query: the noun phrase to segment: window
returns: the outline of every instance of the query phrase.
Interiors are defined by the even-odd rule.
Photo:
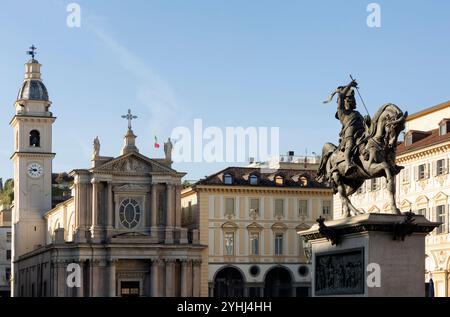
[[[225,233],[225,249],[226,255],[233,255],[234,253],[234,233],[232,232],[229,232]]]
[[[408,133],[405,139],[406,146],[408,146],[412,145],[413,141],[412,143],[413,140],[411,132],[409,135]]]
[[[331,201],[327,200],[325,201],[323,201],[322,206],[322,214],[326,216],[330,216],[331,214]]]
[[[371,179],[370,183],[371,185],[370,184],[371,188],[371,191],[375,191],[379,189],[380,185],[379,187],[379,178],[374,178],[376,179]]]
[[[275,199],[275,217],[283,217],[284,213],[284,199]]]
[[[417,209],[419,210],[417,211],[419,215],[422,215],[426,217],[426,208],[419,208],[421,209]]]
[[[422,180],[426,178],[427,177],[426,168],[426,164],[422,164],[418,166],[418,180]]]
[[[437,176],[442,175],[446,172],[445,165],[445,159],[441,159],[436,162],[436,174]]]
[[[250,237],[251,247],[251,255],[259,255],[259,233],[251,233]]]
[[[11,243],[11,239],[12,235],[11,237],[11,232],[7,232],[6,242],[9,243]]]
[[[447,124],[445,123],[441,124],[440,127],[439,132],[441,136],[446,134],[447,132]]]
[[[258,176],[256,175],[251,175],[250,178],[250,185],[257,185],[258,183]]]
[[[401,179],[402,183],[409,183],[410,179],[410,172],[409,168],[406,168],[401,171]]]
[[[30,131],[29,140],[30,147],[40,147],[40,135],[39,131],[35,130],[31,130],[33,131]]]
[[[276,176],[275,179],[275,185],[278,186],[283,186],[284,182],[284,180],[282,176]]]
[[[230,185],[233,184],[233,178],[231,174],[225,174],[224,177],[224,184]]]
[[[11,250],[6,250],[6,259],[9,260],[11,259]]]
[[[282,255],[283,253],[283,234],[276,234],[275,237],[275,255]]]
[[[250,200],[250,217],[257,216],[259,215],[259,199],[257,198],[253,198],[251,199]]]
[[[365,181],[357,190],[357,194],[361,194],[364,193],[365,185]]]
[[[300,186],[305,187],[309,186],[308,185],[308,181],[307,177],[303,176],[299,178],[299,180]]]
[[[140,220],[141,214],[140,208],[138,202],[133,199],[126,199],[121,202],[119,209],[119,216],[121,224],[125,227],[129,229],[136,227]]]
[[[11,269],[9,268],[5,268],[5,278],[8,283],[11,279]]]
[[[441,205],[436,207],[436,221],[440,222],[443,224],[436,228],[436,234],[439,234],[448,233],[447,222],[446,210],[445,205]]]
[[[235,214],[235,202],[234,198],[225,198],[225,216],[234,216]]]
[[[298,215],[301,216],[308,217],[308,200],[299,200],[298,203]]]

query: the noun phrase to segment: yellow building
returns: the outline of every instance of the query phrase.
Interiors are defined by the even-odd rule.
[[[429,220],[443,222],[441,226],[435,229],[426,239],[426,283],[432,277],[434,284],[435,296],[450,296],[450,244],[449,223],[450,185],[449,170],[450,148],[450,101],[449,101],[411,115],[407,119],[404,141],[397,148],[397,164],[405,167],[396,179],[396,200],[402,212],[411,211],[425,215]],[[359,191],[351,197],[352,203],[366,212],[389,212],[389,206],[385,179],[368,180]],[[342,218],[342,207],[339,197],[334,196],[334,218]]]
[[[200,222],[200,241],[208,240],[209,255],[208,264],[209,296],[249,296],[253,297],[266,296],[308,296],[310,292],[310,265],[305,255],[303,241],[297,236],[297,231],[309,228],[320,215],[332,218],[332,191],[323,183],[314,181],[317,164],[289,164],[278,169],[269,171],[253,165],[252,167],[229,167],[198,182],[182,191],[183,223],[193,226]],[[204,230],[205,225],[209,231]]]

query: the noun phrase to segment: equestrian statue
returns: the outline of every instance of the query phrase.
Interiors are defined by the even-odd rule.
[[[365,180],[381,177],[386,177],[391,209],[393,214],[401,214],[395,203],[395,176],[404,168],[395,164],[398,137],[405,127],[405,123],[408,113],[403,113],[396,104],[389,103],[382,105],[371,120],[368,115],[364,117],[356,110],[355,89],[358,89],[357,82],[353,79],[348,85],[338,87],[324,103],[332,102],[333,96],[337,95],[337,111],[335,116],[342,124],[338,146],[327,142],[322,149],[322,157],[317,176],[318,179],[328,181],[332,186],[335,193],[339,193],[344,209],[344,213],[347,217],[363,213],[354,207],[348,197],[354,193],[361,187]]]

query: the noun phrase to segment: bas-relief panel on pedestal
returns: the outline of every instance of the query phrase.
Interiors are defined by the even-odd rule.
[[[325,295],[339,295],[364,294],[364,248],[335,252],[317,253],[315,259],[315,292],[316,296]]]

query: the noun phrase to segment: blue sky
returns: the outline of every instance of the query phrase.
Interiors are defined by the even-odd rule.
[[[340,124],[334,117],[335,103],[324,105],[323,101],[336,86],[347,83],[350,72],[358,80],[361,92],[372,115],[383,103],[392,102],[411,113],[450,99],[448,74],[450,67],[450,3],[446,1],[377,1],[381,7],[381,28],[369,28],[366,24],[368,1],[350,1],[188,0],[134,1],[105,0],[76,1],[82,8],[81,28],[68,28],[66,7],[71,1],[32,1],[2,0],[0,14],[0,177],[12,177],[12,129],[8,124],[14,113],[13,104],[23,78],[23,65],[28,59],[24,52],[33,43],[39,48],[37,58],[43,65],[43,78],[53,103],[51,110],[58,118],[54,126],[53,148],[57,155],[54,161],[54,172],[89,167],[93,137],[98,135],[101,142],[101,155],[118,156],[127,124],[120,116],[130,107],[139,118],[133,125],[140,151],[151,157],[162,157],[163,150],[156,151],[153,147],[154,134],[163,142],[177,125],[192,128],[194,118],[201,118],[205,126],[280,127],[280,152],[294,150],[299,154],[319,152],[324,142],[336,142]],[[174,167],[188,173],[187,179],[197,179],[230,164],[180,163]]]

